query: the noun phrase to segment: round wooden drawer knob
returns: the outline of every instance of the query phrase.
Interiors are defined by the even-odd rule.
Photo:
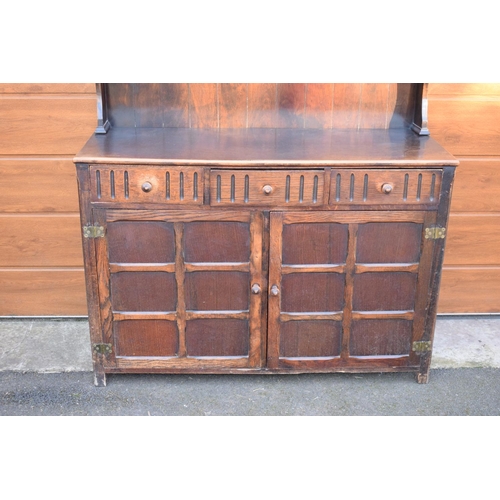
[[[269,195],[273,192],[273,187],[269,185],[265,185],[263,188],[263,190],[264,194]]]
[[[384,183],[382,186],[382,192],[386,194],[390,194],[393,190],[393,186],[389,183]]]
[[[141,187],[143,191],[147,193],[151,191],[153,187],[151,183],[149,182],[144,182]]]

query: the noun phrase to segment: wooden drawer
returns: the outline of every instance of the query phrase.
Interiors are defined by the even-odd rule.
[[[210,174],[210,197],[212,206],[237,205],[278,206],[309,206],[324,205],[324,170],[317,170],[276,171],[248,170],[212,170]]]
[[[155,167],[125,166],[95,165],[90,167],[91,189],[91,198],[93,202],[146,203],[165,203],[169,204],[198,205],[203,204],[204,182],[203,169],[190,167]]]
[[[360,169],[333,169],[331,174],[330,205],[358,204],[363,205],[392,205],[396,204],[409,205],[421,204],[430,205],[438,205],[441,186],[442,170],[438,169],[405,170],[377,169],[364,170]]]

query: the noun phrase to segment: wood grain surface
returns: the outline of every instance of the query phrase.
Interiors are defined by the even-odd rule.
[[[498,313],[500,300],[500,267],[468,267],[462,266],[458,267],[444,266],[443,271],[438,306],[438,313]]]
[[[120,84],[113,83],[107,84],[108,112],[109,119],[112,127],[116,126],[135,127],[135,115],[133,105],[133,84]]]
[[[162,100],[163,94],[161,85],[157,83],[137,83],[133,85],[133,95],[135,124],[139,127],[163,127],[164,124]]]
[[[248,83],[248,127],[265,128],[275,128],[277,125],[277,85],[270,83],[266,84]]]
[[[362,84],[335,84],[334,91],[333,110],[336,110],[333,114],[332,124],[333,128],[351,128],[356,129],[359,122]]]
[[[296,83],[290,84],[280,83],[277,87],[278,122],[276,126],[283,128],[304,128],[304,121],[306,97],[306,85],[302,83]]]
[[[133,321],[123,321],[119,322],[114,325],[114,331],[116,339],[116,351],[117,356],[175,356],[178,351],[178,336],[175,322],[158,320],[135,320]]]
[[[285,323],[281,327],[280,344],[280,358],[327,357],[339,356],[341,348],[341,323],[337,321],[318,321],[310,320],[308,321],[293,321]]]
[[[64,216],[4,216],[0,215],[0,260],[0,267],[83,267],[81,228],[79,214]]]
[[[141,84],[113,83],[107,85],[110,109],[110,121],[113,126],[126,127],[163,127],[184,126],[196,128],[245,128],[249,127],[286,128],[350,128],[357,129],[380,128],[408,128],[413,117],[411,110],[415,103],[415,84],[356,83],[352,84],[313,83],[181,83]]]
[[[189,85],[189,93],[190,127],[197,128],[218,128],[219,124],[218,107],[218,89],[217,84],[206,84],[197,83]]]
[[[470,95],[481,96],[500,96],[500,83],[429,83],[428,90],[428,95],[431,96],[437,95],[456,96],[466,96]]]
[[[366,170],[354,169],[331,169],[330,205],[352,204],[354,202],[364,205],[377,204],[419,204],[424,203],[437,205],[439,199],[442,171],[437,169],[416,170],[402,169],[395,171],[371,168]]]
[[[95,95],[96,89],[95,83],[0,83],[0,94],[68,94],[66,93],[88,94]]]
[[[359,125],[360,128],[387,128],[390,120],[389,107],[394,108],[394,103],[389,104],[389,97],[396,96],[395,92],[391,92],[392,85],[388,84],[363,84],[361,92],[360,120]]]
[[[204,176],[202,169],[187,167],[174,169],[155,167],[148,167],[91,166],[91,191],[92,201],[130,203],[154,203],[199,205],[203,204],[204,185],[203,187]]]
[[[189,127],[189,93],[188,84],[170,84],[162,84],[163,119],[163,127]]]
[[[454,183],[451,208],[453,213],[462,212],[500,212],[500,157],[459,157],[460,165],[456,172],[456,177]]]
[[[357,168],[380,166],[388,168],[455,165],[459,162],[431,137],[421,138],[409,130],[337,130],[277,128],[230,129],[184,128],[172,129],[150,128],[114,128],[104,135],[93,135],[73,161],[84,163],[127,164],[197,165],[202,166],[253,167],[272,166],[276,168],[326,166],[350,166]]]
[[[74,155],[83,145],[93,132],[96,125],[96,99],[94,95],[87,94],[77,95],[65,95],[56,97],[44,96],[24,97],[19,94],[12,98],[0,98],[0,146],[0,155]]]
[[[71,212],[78,213],[78,192],[75,168],[72,158],[44,157],[35,158],[25,157],[13,157],[9,159],[0,159],[0,212],[4,213],[49,212]]]
[[[305,105],[304,128],[332,128],[333,108],[334,84],[327,84],[307,83],[305,90]]]
[[[222,128],[243,128],[247,126],[248,115],[247,94],[247,84],[237,84],[221,83],[219,86],[219,126]]]
[[[212,206],[229,206],[234,205],[265,206],[317,206],[322,205],[324,184],[324,170],[301,170],[290,172],[283,171],[219,170],[214,169],[211,172],[210,187],[211,185],[210,202]]]
[[[461,214],[451,214],[448,225],[445,258],[445,265],[500,265],[500,214],[489,214],[459,213]]]
[[[436,96],[429,100],[429,128],[433,137],[438,141],[451,153],[456,156],[468,155],[475,156],[500,155],[500,97],[495,97],[488,98],[483,96],[479,98],[461,96],[457,98]]]
[[[69,221],[78,210],[76,179],[72,158],[92,133],[96,124],[95,101],[95,84],[0,83],[0,156],[0,213],[19,214],[21,219],[2,220],[4,248],[1,256],[4,266],[56,266],[55,270],[30,271],[9,269],[2,272],[13,292],[12,298],[4,290],[0,315],[15,310],[15,314],[86,314],[86,305],[78,302],[84,295],[83,277],[67,280],[71,273],[82,271],[61,271],[57,266],[81,266],[79,234]],[[500,312],[500,292],[496,284],[500,278],[498,268],[485,266],[498,264],[496,215],[490,219],[485,214],[500,212],[500,191],[499,108],[500,84],[442,84],[429,84],[429,125],[432,137],[440,142],[453,154],[461,155],[452,197],[452,214],[473,213],[468,218],[451,216],[445,254],[447,266],[444,273],[438,312]],[[374,96],[360,84],[306,84],[303,122],[306,128],[356,127],[370,117],[370,101]],[[243,123],[242,117],[228,110],[230,99],[242,113],[246,99],[247,126],[272,128],[278,125],[278,99],[277,84],[255,84],[248,84],[246,92],[242,92],[242,84],[221,84],[218,96],[211,91],[211,98],[219,99],[219,126]],[[162,84],[160,100],[169,104],[163,111],[163,127],[189,127],[190,111],[200,110],[200,116],[210,118],[204,122],[214,124],[214,111],[203,106],[203,93],[194,86],[194,92],[188,92],[188,84]],[[62,212],[61,233],[54,235],[57,229],[42,229],[38,222],[42,213]],[[23,250],[16,246],[16,226],[28,231],[20,239]],[[54,290],[32,300],[38,290],[48,287],[52,278]],[[390,112],[395,95],[388,93],[386,106]],[[134,127],[136,117],[121,115]],[[35,273],[32,289],[26,273]],[[135,94],[130,86],[130,106]],[[121,105],[128,104],[125,92]],[[395,93],[401,95],[404,89],[400,86]],[[59,283],[65,293],[56,292]]]
[[[40,316],[87,316],[84,273],[83,269],[65,269],[55,268],[15,270],[3,268],[0,272],[0,315],[5,316],[15,315]]]
[[[16,84],[0,84],[0,213],[1,238],[0,267],[0,315],[87,315],[87,309],[82,259],[81,226],[78,210],[78,192],[75,168],[72,158],[92,133],[96,124],[96,84],[55,83],[20,83]]]
[[[497,266],[500,261],[499,243],[500,181],[500,140],[500,83],[470,83],[450,84],[429,84],[429,125],[432,135],[452,153],[459,156],[460,163],[454,183],[442,281],[438,309],[439,313],[477,313],[500,312],[500,270]]]

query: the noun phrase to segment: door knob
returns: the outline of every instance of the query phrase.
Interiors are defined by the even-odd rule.
[[[390,194],[393,190],[393,186],[389,183],[384,183],[381,188],[383,193],[388,194]]]
[[[276,296],[279,294],[279,289],[277,285],[274,285],[272,286],[270,291],[271,295]]]
[[[254,283],[251,289],[251,290],[253,294],[259,294],[261,292],[261,288],[259,284],[256,283],[255,285]]]

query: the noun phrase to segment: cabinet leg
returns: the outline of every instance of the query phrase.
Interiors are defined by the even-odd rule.
[[[431,360],[431,353],[429,352],[427,353],[423,353],[420,358],[420,369],[416,377],[418,384],[424,384],[428,383],[429,379],[430,366]]]
[[[94,385],[97,387],[105,387],[106,385],[106,373],[103,371],[96,369],[94,371]]]

